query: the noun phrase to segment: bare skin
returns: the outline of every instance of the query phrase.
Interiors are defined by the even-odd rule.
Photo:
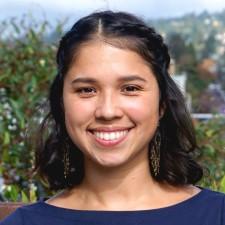
[[[163,110],[159,108],[159,91],[156,79],[146,62],[137,54],[133,52],[116,48],[103,43],[91,43],[83,48],[65,78],[63,94],[67,129],[71,138],[83,152],[85,156],[85,176],[83,181],[80,185],[69,190],[65,190],[47,201],[48,204],[65,208],[84,210],[110,210],[114,211],[141,210],[161,208],[173,205],[179,203],[188,199],[200,192],[200,189],[192,185],[179,187],[174,187],[165,183],[161,184],[154,181],[150,174],[149,168],[148,149],[148,145],[157,127],[158,121],[163,114]],[[121,127],[124,129],[129,128],[126,134],[126,139],[118,144],[112,145],[105,147],[103,144],[96,141],[96,137],[87,130],[96,128],[104,130],[104,128],[111,129]],[[94,82],[90,82],[85,78],[94,79]],[[135,79],[131,80],[131,75],[135,75]],[[79,79],[85,79],[87,80],[81,82]]]
[[[120,170],[112,171],[104,171],[103,167],[98,170],[88,173],[88,169],[86,174],[90,174],[90,176],[86,176],[84,181],[81,185],[69,190],[64,190],[52,198],[46,201],[48,204],[64,208],[84,210],[103,210],[116,211],[139,210],[156,209],[174,205],[193,197],[201,191],[199,188],[191,185],[180,187],[176,187],[166,184],[160,184],[154,181],[149,174],[149,169],[147,164],[144,161],[143,164],[129,170],[121,168]]]

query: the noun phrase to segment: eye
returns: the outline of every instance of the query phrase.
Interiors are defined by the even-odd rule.
[[[88,97],[92,96],[96,94],[96,89],[92,87],[80,87],[82,88],[77,88],[75,92],[77,93],[82,97]]]
[[[142,88],[136,85],[127,85],[122,88],[122,92],[129,95],[136,95],[140,90],[141,92]]]

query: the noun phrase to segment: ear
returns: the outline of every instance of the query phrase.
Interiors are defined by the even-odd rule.
[[[161,119],[164,115],[166,108],[166,104],[163,102],[160,107],[159,110],[159,119]]]

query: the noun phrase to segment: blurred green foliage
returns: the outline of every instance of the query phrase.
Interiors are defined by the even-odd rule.
[[[225,117],[214,117],[216,118],[203,122],[196,122],[195,126],[199,148],[199,152],[200,154],[198,158],[199,161],[205,170],[205,176],[199,184],[206,187],[210,187],[215,190],[219,190],[220,191],[225,192]]]
[[[32,135],[43,117],[44,110],[41,107],[46,98],[49,85],[56,73],[55,59],[57,38],[61,36],[62,32],[63,23],[60,23],[53,28],[46,22],[38,23],[31,19],[24,18],[19,21],[13,19],[0,23],[0,175],[4,180],[4,184],[0,189],[2,200],[21,201],[25,202],[34,201],[41,196],[49,194],[46,190],[44,185],[38,179],[34,180],[31,175],[33,160],[34,145],[29,140],[33,138]],[[198,159],[204,166],[208,168],[208,174],[199,185],[210,187],[215,190],[219,190],[225,192],[225,133],[224,128],[225,122],[222,118],[205,122],[200,122],[196,123],[196,130],[200,149]]]
[[[18,21],[14,19],[2,22],[0,25],[0,58],[0,157],[0,173],[3,178],[5,183],[4,190],[4,195],[7,199],[16,200],[21,200],[25,195],[30,196],[32,192],[31,172],[33,155],[33,145],[28,140],[27,135],[30,139],[32,133],[43,116],[43,111],[41,107],[46,98],[49,85],[51,81],[56,73],[55,56],[57,47],[55,43],[49,40],[52,34],[60,36],[62,32],[60,23],[51,34],[49,31],[50,25],[46,22],[38,23],[31,19],[26,17]],[[16,194],[23,187],[24,193]]]

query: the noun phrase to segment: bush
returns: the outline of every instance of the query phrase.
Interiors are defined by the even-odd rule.
[[[195,124],[200,156],[199,157],[199,161],[205,169],[205,176],[199,184],[203,186],[210,187],[215,190],[219,190],[220,191],[225,192],[225,117],[220,117],[204,122],[199,122]]]
[[[4,180],[4,184],[1,191],[3,200],[19,201],[34,201],[41,196],[49,194],[43,183],[38,178],[34,180],[31,176],[31,172],[33,163],[33,145],[31,141],[33,133],[42,119],[44,111],[41,107],[46,98],[47,92],[51,81],[56,73],[55,57],[56,49],[55,41],[62,33],[62,23],[57,25],[50,34],[49,29],[52,27],[46,22],[38,23],[28,18],[24,18],[17,22],[13,19],[0,24],[0,123],[0,175]],[[210,170],[210,174],[199,184],[205,186],[210,187],[215,190],[220,190],[225,192],[225,157],[224,128],[224,120],[218,119],[214,121],[205,122],[196,124],[196,128],[200,149],[199,161]]]
[[[29,187],[32,183],[30,172],[32,167],[33,153],[33,145],[27,141],[27,136],[31,134],[32,129],[38,128],[36,126],[43,116],[43,112],[39,106],[45,101],[49,85],[56,73],[55,68],[56,68],[55,61],[56,45],[52,42],[48,42],[47,32],[50,25],[46,22],[37,25],[34,21],[26,24],[28,17],[16,23],[14,19],[6,22],[2,22],[1,27],[2,32],[0,38],[0,129],[0,171],[5,183],[5,196],[10,199],[15,200],[21,200],[22,194],[11,196],[7,193],[15,193],[20,189],[24,190],[25,194],[29,195]],[[59,24],[55,29],[53,33],[60,36],[61,32],[61,25]]]

